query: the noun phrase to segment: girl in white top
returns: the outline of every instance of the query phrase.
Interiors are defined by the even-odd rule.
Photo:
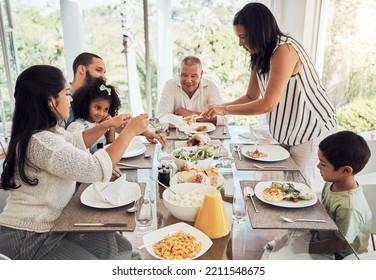
[[[299,43],[289,36],[281,32],[273,15],[267,7],[260,3],[253,2],[246,5],[236,14],[233,23],[235,32],[239,39],[239,43],[251,56],[251,73],[247,91],[245,95],[233,101],[219,105],[208,105],[202,114],[211,117],[230,114],[243,115],[254,115],[267,113],[267,119],[271,135],[280,143],[286,146],[307,181],[312,184],[315,179],[315,166],[318,160],[317,155],[317,147],[320,140],[336,130],[337,122],[336,112],[329,99],[309,55]]]
[[[144,132],[148,123],[148,115],[144,114],[130,120],[127,115],[119,115],[88,130],[71,133],[56,125],[58,119],[64,119],[68,117],[71,99],[66,81],[61,71],[53,66],[37,65],[27,69],[17,77],[15,92],[15,106],[11,136],[1,176],[1,188],[10,192],[4,209],[0,216],[0,252],[13,259],[78,259],[131,258],[132,245],[125,238],[113,232],[81,235],[74,233],[49,233],[55,222],[74,194],[77,181],[85,183],[108,182],[111,176],[112,166],[118,162],[133,137]],[[117,127],[126,125],[112,145],[93,154],[88,153],[87,149],[111,127]]]
[[[114,86],[106,84],[105,80],[98,78],[94,78],[88,83],[77,90],[73,96],[73,100],[71,104],[74,115],[76,119],[67,127],[67,130],[71,132],[79,131],[83,131],[93,127],[104,121],[108,120],[116,116],[121,105],[117,92]],[[90,148],[90,152],[93,153],[99,149],[104,147],[105,145],[113,142],[115,138],[115,128],[111,126]]]

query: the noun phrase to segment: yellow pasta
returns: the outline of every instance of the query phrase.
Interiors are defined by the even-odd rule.
[[[164,239],[153,245],[153,249],[156,255],[157,255],[164,259],[169,260],[180,260],[189,259],[195,256],[201,250],[202,246],[202,242],[197,240],[197,238],[190,234],[186,233],[180,231],[172,235],[165,236]]]

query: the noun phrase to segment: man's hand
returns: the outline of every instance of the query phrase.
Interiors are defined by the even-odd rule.
[[[145,130],[141,135],[145,136],[146,139],[150,142],[154,144],[156,144],[158,141],[161,145],[165,146],[163,145],[167,144],[167,137],[165,135],[161,134],[157,134],[148,130]]]

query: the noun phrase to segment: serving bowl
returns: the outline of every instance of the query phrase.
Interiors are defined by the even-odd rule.
[[[179,170],[181,169],[181,166],[185,163],[190,161],[194,163],[200,169],[205,169],[210,167],[214,157],[213,148],[208,146],[204,146],[200,147],[196,146],[191,146],[193,147],[184,147],[176,149],[172,152],[172,155],[174,162]],[[212,151],[210,157],[203,159],[197,160],[197,163],[195,160],[191,158],[189,159],[185,159],[179,158],[175,156],[177,152],[183,151],[187,154],[194,153],[192,152],[200,150],[203,149],[209,149]]]
[[[203,184],[195,183],[181,183],[172,185],[169,187],[177,194],[175,195],[167,189],[163,192],[162,196],[164,205],[170,212],[173,216],[181,220],[186,221],[195,221],[199,210],[202,204],[204,197],[206,193],[211,187],[207,185]]]

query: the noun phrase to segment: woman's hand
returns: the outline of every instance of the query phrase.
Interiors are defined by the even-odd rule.
[[[166,143],[167,145],[167,139],[166,135],[162,134],[157,134],[153,132],[146,130],[141,134],[151,143],[156,144],[157,142],[158,141],[163,147]]]
[[[213,118],[217,116],[218,115],[224,115],[227,113],[226,110],[226,106],[224,105],[220,105],[216,104],[218,105],[207,105],[201,114],[202,115],[208,118]]]
[[[145,113],[143,114],[142,114],[129,120],[129,121],[126,126],[126,130],[134,133],[134,135],[139,135],[145,132],[149,124],[148,115],[149,114]]]

